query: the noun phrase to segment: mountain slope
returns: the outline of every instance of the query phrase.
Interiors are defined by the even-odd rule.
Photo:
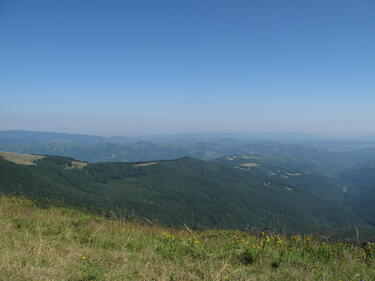
[[[76,168],[72,167],[73,159],[62,157],[46,157],[36,161],[34,165],[19,165],[0,158],[0,189],[2,193],[22,195],[47,203],[52,202],[90,210],[95,212],[112,213],[127,217],[131,216],[142,217],[167,225],[181,226],[185,223],[193,227],[226,228],[238,228],[243,229],[247,227],[270,228],[288,233],[302,231],[317,231],[338,228],[352,227],[353,224],[364,225],[359,219],[344,208],[329,200],[301,190],[289,190],[283,185],[275,183],[268,185],[264,184],[266,179],[261,175],[256,175],[218,163],[209,162],[186,157],[179,160],[136,163],[105,163],[89,164],[84,167]]]
[[[269,155],[233,155],[213,160],[216,162],[225,164],[232,167],[246,171],[251,174],[256,175],[261,175],[266,178],[266,184],[277,183],[287,187],[291,190],[301,190],[332,201],[341,202],[343,201],[345,195],[343,191],[345,184],[337,178],[327,174],[317,171],[314,165],[309,161],[287,156]]]
[[[333,243],[319,240],[311,236],[301,236],[285,237],[268,233],[221,230],[193,231],[171,229],[152,224],[95,216],[65,208],[40,208],[28,200],[0,195],[0,280],[13,281],[84,281],[152,280],[197,281],[228,280],[234,281],[253,280],[302,280],[306,281],[327,280],[333,281],[346,280],[375,280],[375,245],[369,243],[362,248],[350,243]]]
[[[356,166],[341,173],[340,178],[346,182],[348,186],[346,203],[364,220],[371,225],[375,226],[375,161],[370,161]]]

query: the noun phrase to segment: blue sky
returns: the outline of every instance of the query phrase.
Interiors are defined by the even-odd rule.
[[[297,131],[311,133],[356,134],[375,134],[375,1],[371,0],[261,1],[204,1],[162,1],[52,1],[8,1],[0,0],[0,129],[18,129],[116,135],[206,132],[276,132]]]

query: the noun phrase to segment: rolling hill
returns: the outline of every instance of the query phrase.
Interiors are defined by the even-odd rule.
[[[187,156],[204,160],[212,160],[229,155],[259,155],[268,157],[270,162],[273,156],[276,162],[278,157],[295,158],[295,164],[303,164],[305,169],[337,176],[340,172],[358,164],[375,159],[375,144],[370,143],[341,141],[331,142],[321,142],[321,146],[328,145],[331,149],[319,147],[312,142],[298,143],[286,143],[245,138],[223,138],[211,136],[198,136],[142,137],[137,138],[92,136],[72,134],[30,132],[24,131],[0,131],[0,151],[34,154],[55,155],[70,157],[93,163],[98,162],[129,162],[163,160],[171,160]],[[291,161],[281,164],[292,165]],[[342,147],[346,149],[332,149]]]
[[[306,192],[338,202],[343,202],[345,195],[345,183],[337,178],[326,173],[323,173],[318,170],[313,162],[288,156],[272,155],[233,155],[229,156],[223,157],[214,160],[215,162],[222,163],[231,167],[246,171],[250,174],[257,175],[261,175],[266,178],[267,184],[277,183],[285,186],[292,190],[302,190]]]
[[[0,158],[0,191],[4,194],[19,195],[36,200],[41,205],[60,205],[78,208],[92,212],[118,216],[144,218],[161,224],[181,227],[185,224],[195,228],[244,229],[254,227],[261,229],[273,229],[284,233],[307,232],[328,232],[333,229],[340,230],[351,228],[355,225],[366,227],[366,224],[348,210],[334,201],[300,189],[290,189],[284,184],[276,182],[268,184],[268,178],[260,174],[255,174],[219,163],[209,162],[186,157],[177,160],[129,163],[114,163],[74,164],[75,160],[71,158],[50,156],[45,156],[28,165],[22,165]],[[13,161],[18,155],[14,154]]]

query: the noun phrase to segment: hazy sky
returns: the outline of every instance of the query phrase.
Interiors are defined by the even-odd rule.
[[[249,132],[298,131],[312,133],[346,133],[375,134],[375,0],[369,0],[309,0],[281,1],[193,0],[75,1],[0,0],[0,130],[19,129],[117,135],[195,132]]]

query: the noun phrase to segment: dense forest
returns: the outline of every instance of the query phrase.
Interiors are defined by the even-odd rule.
[[[107,215],[152,221],[161,224],[178,227],[188,225],[192,228],[239,229],[261,229],[289,234],[301,232],[306,233],[322,233],[336,237],[353,237],[353,227],[358,226],[366,237],[372,234],[371,222],[361,218],[357,209],[343,205],[345,197],[340,190],[340,185],[328,176],[311,173],[285,177],[285,175],[296,173],[296,169],[282,170],[265,165],[251,169],[240,169],[218,161],[204,161],[187,157],[174,160],[147,162],[125,163],[115,162],[86,164],[75,167],[73,158],[48,156],[37,160],[30,165],[20,165],[4,159],[0,159],[0,189],[2,193],[26,197],[37,201],[41,206],[60,205],[78,208],[85,211]],[[326,193],[313,189],[312,183],[318,179],[322,189],[327,189]],[[338,198],[334,194],[341,194]]]
[[[371,141],[340,141],[301,139],[287,142],[281,139],[270,141],[225,135],[201,135],[137,138],[87,136],[83,135],[18,131],[0,131],[0,150],[34,154],[0,153],[5,158],[0,158],[0,189],[3,194],[9,194],[31,198],[42,206],[63,205],[109,216],[146,220],[161,224],[179,227],[187,225],[192,228],[260,229],[273,230],[287,234],[301,232],[327,233],[332,237],[348,237],[353,240],[353,231],[357,226],[363,238],[374,239],[375,218],[375,164],[375,143]]]

